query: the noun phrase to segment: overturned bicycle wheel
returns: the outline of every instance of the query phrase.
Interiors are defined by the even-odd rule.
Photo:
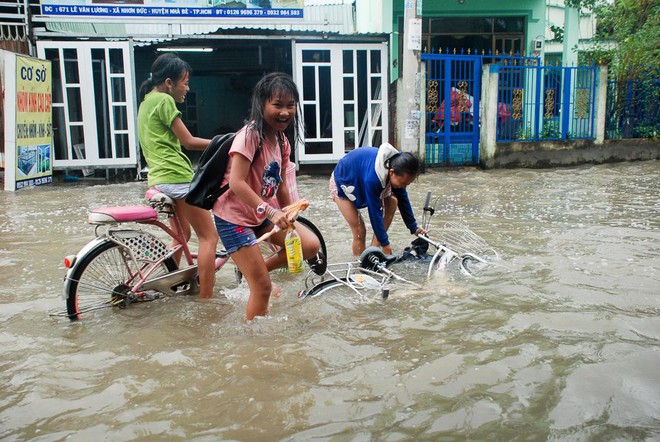
[[[391,264],[397,261],[397,257],[393,255],[385,255],[379,247],[371,246],[364,250],[358,259],[362,268],[373,271],[377,271],[382,268],[387,267]]]

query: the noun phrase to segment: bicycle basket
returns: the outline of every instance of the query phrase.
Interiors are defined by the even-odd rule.
[[[475,233],[466,225],[456,222],[447,222],[440,231],[435,232],[435,235],[441,243],[458,254],[463,255],[470,254],[482,258],[489,256],[497,256],[497,254],[487,243],[487,242]]]
[[[124,246],[130,250],[135,260],[145,262],[154,263],[166,256],[169,252],[168,247],[159,239],[151,233],[140,230],[114,230],[107,233],[108,237],[115,242]]]

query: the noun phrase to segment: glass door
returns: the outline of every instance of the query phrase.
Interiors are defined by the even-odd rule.
[[[81,168],[85,173],[95,168],[137,166],[137,154],[135,96],[132,62],[132,48],[128,42],[37,41],[38,56],[52,61],[53,77],[53,96],[52,105],[53,119],[54,169]]]
[[[305,127],[305,144],[297,150],[297,158],[300,163],[335,163],[347,152],[357,147],[368,146],[379,146],[388,139],[387,88],[386,58],[387,53],[385,44],[323,44],[295,44],[296,64],[296,80],[301,96],[302,117]]]

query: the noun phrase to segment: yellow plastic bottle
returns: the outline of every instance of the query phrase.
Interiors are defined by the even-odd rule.
[[[289,273],[300,273],[303,269],[303,255],[302,251],[301,238],[291,225],[287,230],[285,238],[285,246]]]

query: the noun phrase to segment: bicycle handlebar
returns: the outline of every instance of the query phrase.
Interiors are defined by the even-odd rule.
[[[429,190],[426,195],[426,199],[423,207],[424,209],[425,210],[431,207],[429,207],[431,197],[431,193]]]

